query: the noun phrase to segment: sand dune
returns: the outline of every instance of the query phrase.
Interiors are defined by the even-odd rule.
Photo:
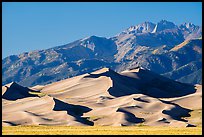
[[[78,106],[72,105],[65,103],[53,98],[54,97],[44,96],[46,97],[39,98],[27,97],[29,98],[20,99],[16,101],[3,106],[2,113],[3,111],[3,118],[2,116],[3,125],[54,125],[94,125],[90,122],[79,115],[79,114],[73,112],[78,111],[85,109]],[[73,114],[68,112],[69,108]]]
[[[2,101],[3,105],[2,112],[3,113],[2,122],[2,126],[23,125],[65,125],[90,126],[94,125],[111,126],[131,126],[135,125],[164,126],[175,126],[177,127],[196,126],[193,120],[188,120],[184,117],[191,117],[190,112],[198,109],[202,109],[202,85],[195,85],[195,86],[179,83],[161,76],[150,71],[139,68],[131,70],[127,70],[119,74],[107,68],[103,68],[94,72],[81,75],[46,85],[39,85],[27,88],[14,83],[2,86]],[[31,93],[28,91],[33,91],[43,93],[45,96],[38,96]]]
[[[21,86],[14,82],[11,83],[4,86],[2,86],[2,98],[4,99],[11,100],[15,100],[28,97],[35,97],[36,95],[29,94],[29,91],[35,91],[35,90],[30,89],[26,87]]]

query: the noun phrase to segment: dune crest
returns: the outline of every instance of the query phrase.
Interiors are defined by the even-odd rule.
[[[142,68],[138,68],[124,71],[119,74],[108,68],[103,68],[94,72],[81,75],[46,85],[40,85],[33,87],[23,87],[15,83],[11,83],[2,87],[2,100],[3,106],[2,110],[3,114],[2,121],[2,126],[25,125],[52,125],[91,126],[95,125],[108,126],[131,126],[138,125],[161,126],[168,126],[181,127],[196,126],[199,118],[196,118],[197,121],[191,119],[191,112],[198,112],[194,110],[202,110],[202,85],[189,85],[174,81]],[[43,96],[37,96],[29,93],[30,90],[45,94]]]

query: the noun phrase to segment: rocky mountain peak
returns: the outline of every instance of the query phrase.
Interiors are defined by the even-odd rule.
[[[179,28],[183,30],[187,30],[190,31],[195,30],[199,28],[199,26],[194,25],[196,24],[190,23],[184,23],[180,25]]]
[[[154,32],[157,32],[162,31],[168,29],[174,29],[178,27],[172,22],[164,20],[161,20],[161,21],[157,23],[155,27]]]
[[[154,23],[145,21],[145,22],[142,23],[134,26],[132,26],[123,32],[130,34],[135,33],[145,33],[152,32],[155,26],[155,24]]]

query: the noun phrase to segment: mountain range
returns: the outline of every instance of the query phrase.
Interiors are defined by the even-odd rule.
[[[202,84],[202,27],[189,23],[185,23],[180,25],[176,25],[172,22],[162,20],[156,24],[149,22],[145,22],[128,28],[115,36],[109,38],[94,36],[83,38],[67,44],[43,50],[38,50],[24,53],[17,55],[12,55],[2,59],[2,85],[4,85],[14,81],[23,86],[27,86],[42,85],[54,82],[82,74],[91,72],[104,67],[108,67],[117,72],[121,72],[128,69],[139,67],[147,69],[171,79],[184,83],[195,84]]]

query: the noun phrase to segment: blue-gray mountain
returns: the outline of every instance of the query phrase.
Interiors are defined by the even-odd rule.
[[[19,55],[8,56],[2,60],[2,85],[9,83],[14,81],[24,86],[31,86],[41,84],[46,84],[74,76],[84,73],[90,72],[103,67],[108,67],[118,72],[139,66],[163,75],[167,77],[181,82],[193,84],[201,84],[202,80],[202,27],[190,23],[186,23],[179,25],[175,25],[174,23],[164,20],[162,20],[156,24],[149,22],[145,22],[136,26],[132,26],[115,36],[108,38],[93,36],[81,39],[68,44],[44,50],[41,50],[23,53]]]

